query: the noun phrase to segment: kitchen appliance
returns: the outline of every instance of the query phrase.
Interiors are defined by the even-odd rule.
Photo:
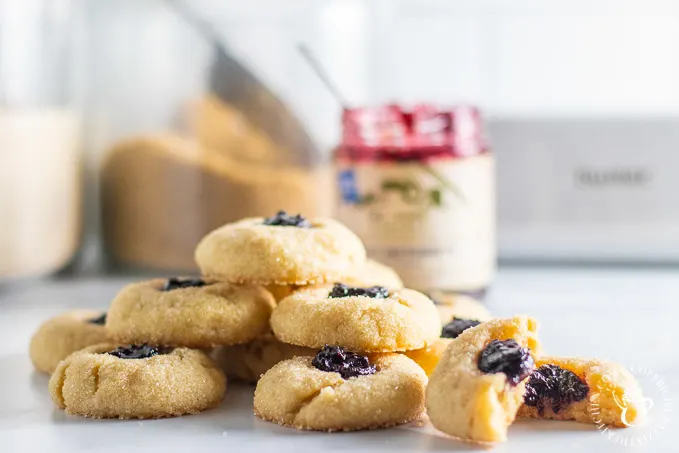
[[[608,118],[575,119],[569,118],[494,118],[489,124],[498,163],[498,192],[499,248],[502,258],[511,261],[539,260],[583,262],[679,262],[679,153],[679,117],[642,118]]]

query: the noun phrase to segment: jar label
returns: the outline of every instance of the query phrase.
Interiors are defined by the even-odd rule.
[[[488,285],[494,272],[496,259],[495,226],[494,159],[489,153],[466,158],[439,158],[422,161],[397,162],[338,159],[338,181],[340,188],[338,218],[359,235],[366,245],[370,256],[394,268],[409,287],[425,290],[436,289],[465,291],[478,289]]]

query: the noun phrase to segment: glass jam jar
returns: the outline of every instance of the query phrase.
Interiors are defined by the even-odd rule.
[[[482,297],[494,274],[496,266],[494,161],[483,135],[481,115],[476,108],[466,106],[446,108],[429,105],[416,105],[407,109],[394,104],[375,107],[345,109],[343,116],[343,136],[335,156],[339,186],[338,218],[362,238],[372,258],[386,263],[397,271],[407,286],[425,291],[442,291],[458,293],[471,293]]]

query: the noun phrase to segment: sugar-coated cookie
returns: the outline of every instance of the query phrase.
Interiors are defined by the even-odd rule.
[[[281,362],[265,373],[257,384],[254,400],[254,414],[265,420],[300,429],[331,431],[345,431],[380,428],[406,423],[418,418],[424,410],[424,395],[427,379],[421,368],[406,356],[399,354],[385,354],[368,357],[356,355],[337,347],[326,347],[314,357],[298,357]]]
[[[32,363],[37,370],[47,373],[53,373],[59,362],[72,353],[92,345],[104,342],[109,340],[108,332],[104,326],[106,315],[103,311],[87,310],[77,310],[58,315],[42,324],[33,336],[30,343],[29,352]]]
[[[536,335],[537,323],[531,318],[521,316],[512,318],[491,320],[466,330],[450,343],[430,377],[426,395],[426,406],[432,424],[438,429],[455,437],[478,442],[493,442],[505,440],[508,426],[512,423],[523,401],[526,381],[535,365],[533,356],[539,354],[541,349]]]
[[[327,344],[339,345],[353,351],[370,352],[391,352],[423,348],[437,339],[441,329],[438,314],[431,300],[421,293],[408,289],[389,290],[383,287],[359,288],[336,284],[332,286],[303,289],[282,300],[274,310],[271,319],[271,326],[277,338],[286,343],[315,348],[320,348]]]
[[[205,276],[236,283],[248,282],[269,285],[305,285],[336,281],[358,266],[362,266],[366,260],[366,251],[361,241],[353,232],[337,221],[325,218],[305,219],[299,215],[292,216],[280,211],[276,216],[265,218],[249,218],[225,225],[213,231],[200,241],[195,253],[196,262]]]
[[[403,282],[394,269],[376,260],[368,259],[364,265],[353,268],[347,275],[342,278],[343,283],[353,286],[366,287],[375,285],[393,289],[398,289],[403,287]]]
[[[228,377],[242,382],[253,383],[257,382],[264,373],[279,362],[298,356],[308,356],[316,354],[317,350],[315,349],[292,345],[284,343],[275,338],[273,334],[269,333],[246,344],[218,347],[212,352],[212,356]]]
[[[369,259],[363,265],[351,269],[348,275],[341,278],[341,281],[351,286],[366,287],[376,285],[394,289],[398,289],[403,287],[403,282],[395,271],[391,268],[375,260]],[[268,285],[266,288],[272,293],[278,302],[296,291],[307,287],[295,285]]]
[[[461,333],[482,323],[479,321],[454,317],[451,321],[442,327],[441,337],[426,347],[421,349],[406,351],[405,354],[421,366],[429,377],[431,374],[443,355],[444,351],[453,339],[458,337]]]
[[[49,389],[54,403],[67,413],[96,418],[154,418],[169,417],[195,413],[217,406],[224,396],[226,385],[224,375],[211,358],[203,352],[186,348],[164,349],[145,345],[118,347],[114,344],[99,344],[72,354],[62,361],[50,378]]]
[[[543,356],[536,359],[536,370],[527,381],[524,402],[518,416],[559,420],[574,420],[579,422],[601,424],[618,427],[626,427],[641,424],[646,417],[645,401],[638,383],[631,373],[617,363],[595,359]]]
[[[478,301],[468,296],[457,294],[439,294],[435,293],[430,295],[435,304],[441,318],[442,325],[446,325],[454,319],[460,318],[469,320],[486,321],[493,318],[488,310]]]
[[[147,343],[168,346],[181,346],[201,348],[223,345],[246,343],[269,331],[269,318],[274,304],[273,295],[258,285],[233,285],[228,283],[191,279],[172,278],[167,280],[158,279],[132,284],[124,288],[114,299],[109,310],[106,326],[114,340],[120,343]]]
[[[406,355],[412,359],[422,367],[429,377],[432,373],[450,342],[464,331],[481,323],[491,318],[487,310],[478,302],[466,296],[455,295],[442,298],[433,299],[443,324],[440,338],[426,347],[421,349],[406,351]]]
[[[405,354],[416,362],[423,368],[428,376],[430,376],[443,355],[444,351],[453,339],[458,337],[464,331],[480,324],[480,321],[458,318],[453,318],[449,323],[443,326],[441,333],[441,338],[439,338],[424,348],[414,350],[406,351]]]

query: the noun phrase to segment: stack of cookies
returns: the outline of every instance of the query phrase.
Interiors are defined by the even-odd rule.
[[[455,437],[480,442],[502,441],[516,416],[629,426],[644,419],[643,397],[633,376],[618,364],[592,359],[545,356],[537,336],[537,321],[525,316],[494,320],[478,302],[464,297],[429,296],[405,287],[392,269],[367,259],[364,246],[355,234],[332,219],[309,219],[280,212],[270,218],[250,218],[218,228],[201,240],[194,255],[203,277],[159,279],[127,285],[114,299],[108,313],[81,311],[64,314],[45,323],[32,338],[30,354],[37,369],[52,374],[49,385],[55,404],[68,412],[89,417],[154,418],[194,413],[218,405],[226,391],[226,377],[257,384],[254,397],[254,412],[259,418],[295,428],[330,431],[370,429],[397,425],[417,419],[426,410],[434,427]]]
[[[315,356],[326,343],[363,352],[392,352],[424,347],[439,334],[439,320],[431,301],[423,295],[407,290],[395,291],[403,285],[392,269],[367,259],[363,244],[350,230],[330,219],[310,220],[280,212],[271,218],[246,219],[220,228],[203,239],[196,249],[196,260],[203,274],[201,278],[156,279],[132,284],[122,289],[113,300],[108,312],[77,311],[64,314],[46,322],[32,338],[30,354],[37,369],[52,374],[50,386],[55,404],[71,413],[91,417],[145,418],[173,416],[196,412],[218,405],[227,388],[224,372],[230,377],[253,382],[278,362],[297,356]],[[312,310],[299,319],[290,309],[311,307],[316,299],[327,301],[324,307],[337,313]],[[416,411],[422,411],[424,386],[421,370],[405,357],[399,356],[396,360],[407,361],[416,372],[420,397]],[[317,326],[296,339],[285,334],[285,327],[294,332],[298,325]],[[273,331],[270,321],[277,300],[281,302],[278,312],[281,328]],[[325,335],[309,340],[328,329],[336,329],[339,336]],[[342,326],[342,319],[358,322]],[[326,429],[342,429],[341,424]]]
[[[30,349],[37,368],[52,373],[49,386],[55,404],[70,413],[97,418],[156,418],[195,413],[218,405],[225,394],[226,380],[223,372],[205,350],[214,346],[248,342],[268,331],[269,319],[274,303],[273,296],[262,287],[251,285],[232,285],[228,283],[197,278],[170,278],[153,280],[132,284],[122,289],[112,302],[107,314],[68,314],[47,322],[34,337]],[[51,361],[43,363],[38,350]],[[69,350],[76,351],[65,357],[58,357]]]
[[[364,246],[356,236],[342,225],[330,219],[308,219],[279,212],[276,216],[265,219],[248,219],[219,228],[202,240],[196,251],[196,259],[204,276],[236,284],[263,285],[280,297],[270,319],[271,334],[259,339],[257,345],[276,361],[260,361],[256,371],[266,371],[256,386],[254,408],[259,417],[281,424],[306,429],[329,430],[347,430],[373,428],[404,423],[420,416],[424,409],[425,373],[415,362],[399,352],[424,348],[437,339],[441,330],[440,319],[432,300],[416,291],[401,288],[401,281],[387,269],[367,260]],[[227,366],[239,364],[229,347],[218,352],[219,361]]]

